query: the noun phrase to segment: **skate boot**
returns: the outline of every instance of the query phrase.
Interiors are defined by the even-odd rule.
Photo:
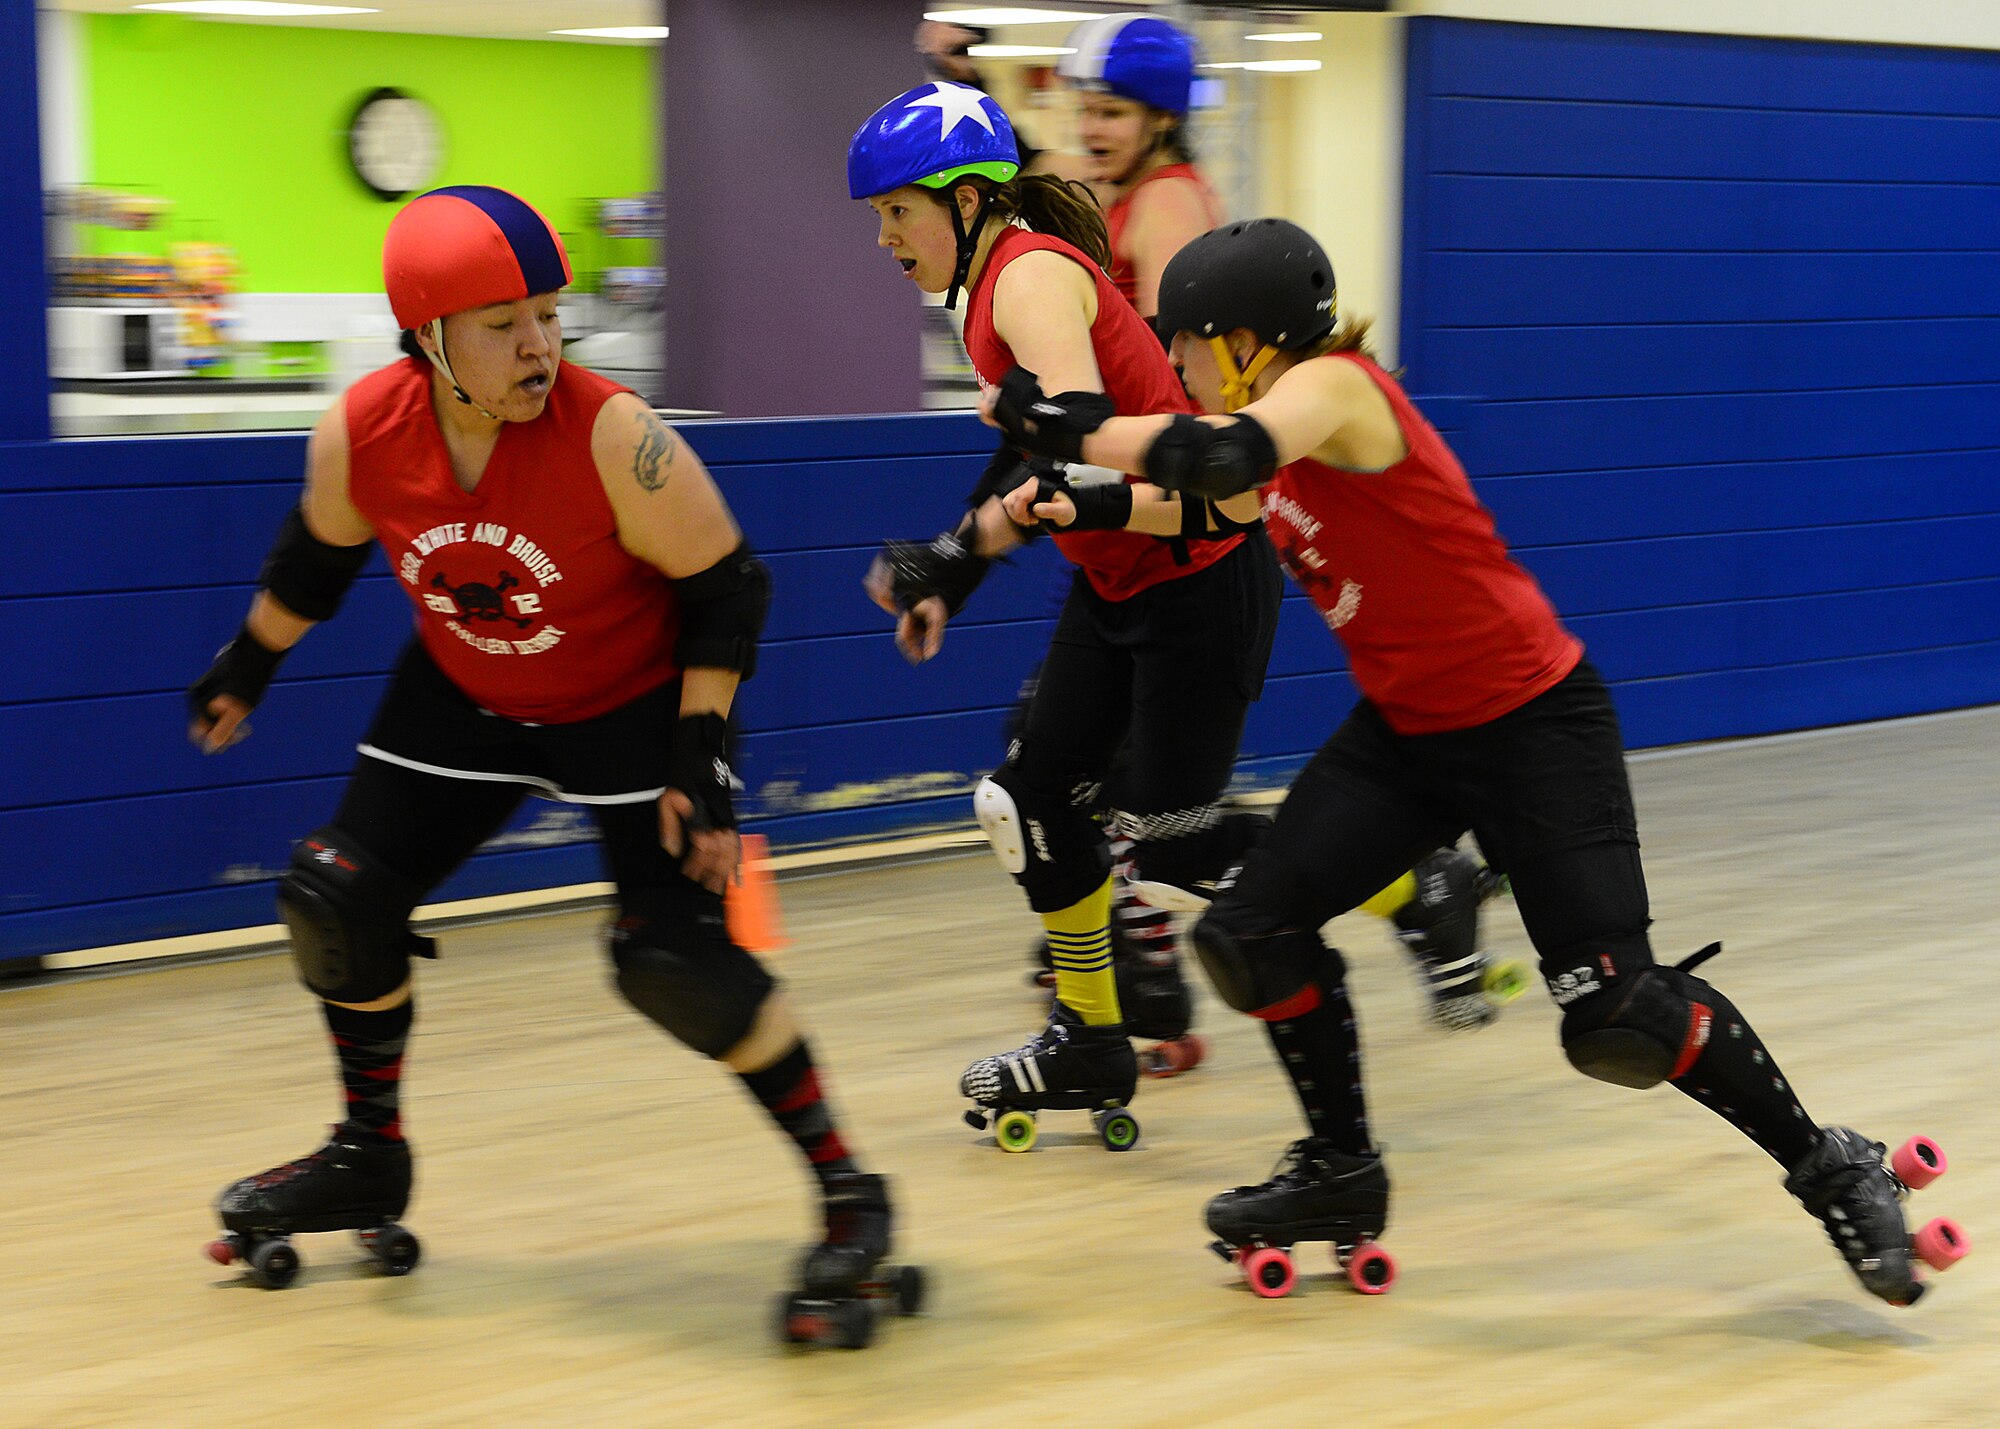
[[[1933,1220],[1911,1237],[1899,1202],[1913,1189],[1924,1187],[1947,1169],[1941,1150],[1926,1138],[1914,1138],[1897,1151],[1892,1166],[1883,1164],[1884,1146],[1847,1127],[1821,1127],[1820,1140],[1785,1179],[1785,1188],[1825,1225],[1828,1235],[1865,1289],[1893,1306],[1911,1306],[1927,1291],[1912,1262],[1913,1252],[1939,1271],[1948,1268],[1970,1248],[1963,1231],[1952,1220]]]
[[[883,1266],[892,1242],[892,1212],[884,1177],[855,1173],[831,1177],[825,1198],[826,1238],[803,1255],[799,1269],[800,1289],[781,1296],[778,1303],[779,1338],[786,1343],[862,1348],[873,1340],[877,1320],[891,1301],[897,1314],[914,1315],[921,1309],[925,1290],[924,1274],[918,1266]]]
[[[961,1075],[961,1093],[976,1104],[964,1120],[978,1130],[993,1124],[999,1146],[1010,1153],[1030,1150],[1037,1139],[1036,1112],[1053,1109],[1089,1109],[1100,1140],[1109,1151],[1127,1151],[1138,1141],[1139,1123],[1125,1108],[1136,1090],[1138,1066],[1123,1024],[1101,1027],[1088,1026],[1060,1000],[1053,1003],[1046,1027],[1018,1050],[977,1060]]]
[[[1114,969],[1120,1005],[1126,1014],[1128,1035],[1156,1041],[1156,1045],[1139,1049],[1138,1067],[1149,1077],[1169,1078],[1194,1069],[1206,1058],[1206,1042],[1189,1030],[1193,1011],[1190,992],[1170,928],[1163,946],[1128,938],[1121,949],[1114,940]]]
[[[235,1182],[221,1193],[216,1206],[226,1234],[208,1246],[208,1254],[219,1264],[244,1263],[253,1282],[270,1290],[290,1286],[301,1265],[290,1239],[293,1235],[352,1230],[379,1270],[394,1277],[409,1273],[422,1253],[417,1238],[397,1223],[407,1206],[413,1182],[411,1151],[405,1142],[360,1141],[336,1126],[328,1142],[307,1156]]]
[[[1288,1146],[1271,1179],[1259,1185],[1238,1187],[1212,1198],[1206,1209],[1207,1228],[1217,1237],[1210,1249],[1239,1266],[1252,1292],[1267,1299],[1289,1295],[1298,1278],[1290,1247],[1303,1240],[1331,1242],[1336,1260],[1355,1290],[1368,1295],[1386,1292],[1396,1277],[1395,1261],[1375,1243],[1386,1227],[1389,1182],[1380,1153],[1358,1156],[1338,1151],[1322,1138],[1305,1138]]]
[[[1443,849],[1421,860],[1413,870],[1415,893],[1392,917],[1399,938],[1415,964],[1429,995],[1431,1022],[1446,1032],[1483,1027],[1498,1018],[1498,1005],[1517,999],[1528,984],[1525,971],[1517,961],[1494,964],[1479,946],[1480,905],[1498,886],[1498,881],[1479,861],[1455,849]]]

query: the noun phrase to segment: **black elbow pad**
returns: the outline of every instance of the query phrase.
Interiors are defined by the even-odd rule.
[[[1254,418],[1238,413],[1227,426],[1216,426],[1188,414],[1178,414],[1147,450],[1144,465],[1147,479],[1165,490],[1223,501],[1267,482],[1277,468],[1277,452],[1267,432]]]
[[[316,622],[325,621],[337,613],[346,592],[368,558],[371,542],[344,547],[323,542],[309,530],[300,507],[292,508],[263,564],[259,584],[287,609],[302,618]]]
[[[771,584],[768,569],[756,559],[745,542],[712,566],[674,583],[680,602],[680,633],[675,648],[675,661],[683,668],[715,668],[736,671],[747,681],[755,672],[757,642],[769,605]]]

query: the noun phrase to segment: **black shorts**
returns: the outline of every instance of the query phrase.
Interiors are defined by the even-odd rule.
[[[679,717],[680,681],[674,678],[605,714],[571,724],[537,724],[512,720],[480,708],[444,675],[419,642],[411,642],[400,659],[385,698],[359,748],[362,755],[420,772],[455,779],[520,784],[548,798],[583,804],[646,803],[658,798],[667,783],[671,747]]]
[[[1638,845],[1636,819],[1616,712],[1595,665],[1585,660],[1558,684],[1508,714],[1469,729],[1424,735],[1395,734],[1369,702],[1361,701],[1295,780],[1258,857],[1245,869],[1235,895],[1301,927],[1316,927],[1388,886],[1425,854],[1472,831],[1486,859],[1500,872],[1600,844]]]

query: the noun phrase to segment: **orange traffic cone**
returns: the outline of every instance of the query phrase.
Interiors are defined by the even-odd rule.
[[[788,945],[782,931],[781,915],[766,836],[748,833],[742,837],[742,864],[739,875],[728,884],[724,896],[726,929],[731,940],[748,951],[759,954],[780,951]]]

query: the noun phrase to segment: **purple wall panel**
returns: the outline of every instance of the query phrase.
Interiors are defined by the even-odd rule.
[[[661,45],[666,205],[666,393],[668,405],[749,417],[913,410],[920,402],[919,301],[914,289],[874,243],[874,215],[845,193],[845,143],[869,112],[923,78],[911,40],[922,9],[914,0],[759,0],[672,0],[670,38]]]

